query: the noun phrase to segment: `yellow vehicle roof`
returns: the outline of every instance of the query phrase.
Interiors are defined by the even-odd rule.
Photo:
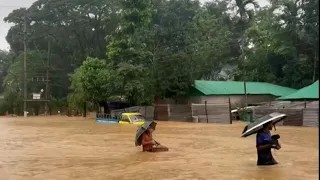
[[[141,113],[122,113],[122,115],[141,115]]]

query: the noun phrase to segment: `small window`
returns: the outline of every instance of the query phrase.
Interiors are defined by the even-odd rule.
[[[126,122],[130,122],[128,116],[127,115],[123,115],[121,119],[121,120]]]
[[[130,118],[132,122],[136,122],[145,121],[145,118],[141,115],[131,115]]]

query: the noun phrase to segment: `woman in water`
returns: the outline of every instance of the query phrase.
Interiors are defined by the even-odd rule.
[[[149,127],[142,135],[142,145],[143,151],[151,152],[155,152],[168,151],[168,148],[159,144],[159,143],[153,140],[152,135],[153,129]]]
[[[271,136],[270,130],[272,130],[273,126],[274,125],[270,122],[263,125],[263,129],[258,132],[256,138],[256,145],[258,157],[257,163],[258,167],[260,165],[274,165],[279,163],[272,157],[271,150],[273,148],[279,150],[281,147],[279,143],[278,144],[278,140],[280,137],[279,135],[275,135]]]

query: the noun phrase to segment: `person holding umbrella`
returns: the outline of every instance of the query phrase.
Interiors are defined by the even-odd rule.
[[[273,113],[268,115],[267,115],[260,118],[245,127],[243,131],[242,137],[246,137],[251,135],[257,133],[256,138],[256,142],[257,154],[258,158],[257,163],[258,166],[265,165],[274,165],[279,163],[273,158],[271,151],[272,148],[278,150],[282,147],[280,145],[278,141],[280,137],[278,134],[271,136],[271,132],[270,132],[277,122],[278,122],[282,120],[287,116],[284,114],[277,113]]]
[[[168,148],[162,145],[156,141],[152,138],[152,134],[155,129],[157,123],[153,121],[148,121],[138,128],[136,135],[135,145],[138,146],[142,145],[142,150],[145,152],[155,152],[168,151]]]
[[[257,133],[256,140],[257,155],[258,155],[257,165],[274,165],[279,163],[273,158],[271,151],[272,148],[279,150],[281,147],[279,143],[278,144],[278,140],[280,137],[279,135],[275,135],[271,136],[270,130],[271,131],[274,125],[273,126],[272,122],[267,122],[269,123],[264,124],[262,129]]]

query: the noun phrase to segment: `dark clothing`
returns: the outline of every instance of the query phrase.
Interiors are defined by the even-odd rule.
[[[257,149],[258,158],[257,163],[257,165],[272,165],[277,164],[277,163],[273,157],[271,153],[271,146],[270,148],[262,149],[264,150],[259,150]],[[272,139],[271,136],[270,132],[267,132],[261,131],[257,133],[256,140],[256,147],[263,145],[270,144]]]

